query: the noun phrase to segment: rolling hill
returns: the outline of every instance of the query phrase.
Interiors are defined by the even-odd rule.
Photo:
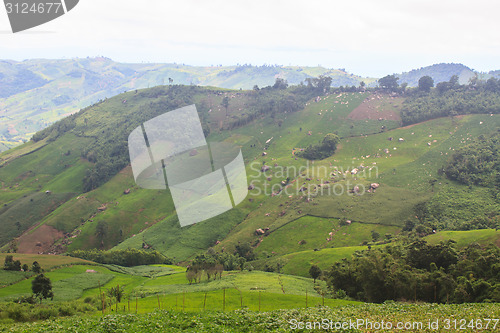
[[[257,66],[248,65],[199,67],[180,64],[163,64],[147,63],[135,64],[119,63],[107,58],[96,58],[52,60],[42,59],[20,61],[0,60],[0,151],[4,151],[30,139],[33,134],[58,120],[99,101],[126,91],[170,84],[212,86],[230,89],[251,89],[255,86],[262,87],[273,85],[277,78],[283,78],[291,85],[297,85],[309,79],[323,75],[332,77],[332,87],[347,86],[358,86],[362,80],[371,88],[377,85],[375,78],[368,78],[348,73],[343,69],[331,69],[320,67],[288,66],[269,65]],[[417,86],[421,76],[430,75],[436,83],[449,80],[452,75],[459,75],[460,83],[466,84],[471,77],[478,75],[481,80],[497,75],[494,71],[487,74],[476,72],[461,64],[436,64],[397,75],[400,83],[406,82],[411,87]]]
[[[119,63],[106,58],[54,60],[36,59],[19,62],[5,60],[0,62],[0,152],[29,139],[36,132],[64,117],[99,101],[116,95],[125,91],[169,84],[200,85],[236,89],[251,89],[256,85],[261,87],[272,85],[277,77],[285,79],[291,84],[298,84],[308,78],[326,75],[332,77],[334,86],[347,85],[358,85],[361,80],[371,83],[372,79],[364,78],[348,73],[343,70],[314,67],[272,66],[249,66],[251,65],[198,67],[179,64],[156,64],[152,63],[132,64]]]
[[[318,98],[313,92],[297,88],[245,91],[173,85],[127,92],[93,105],[37,134],[33,140],[0,155],[0,225],[3,250],[14,249],[24,253],[59,253],[79,249],[153,248],[178,261],[187,260],[211,247],[218,251],[232,251],[237,244],[250,243],[259,260],[284,260],[286,273],[304,275],[303,268],[290,258],[303,252],[311,263],[316,257],[341,248],[344,256],[371,243],[374,231],[383,238],[397,236],[408,220],[415,220],[417,206],[427,203],[431,209],[442,211],[441,217],[458,224],[477,216],[498,212],[500,204],[492,198],[489,190],[478,187],[471,188],[449,180],[438,172],[454,149],[466,144],[470,137],[495,132],[500,125],[500,115],[466,115],[456,119],[440,118],[400,128],[399,110],[404,98],[370,92],[343,93],[337,91]],[[253,187],[247,199],[234,209],[214,218],[180,229],[169,190],[143,190],[134,183],[126,149],[127,134],[142,122],[167,111],[191,103],[196,104],[203,123],[209,130],[208,141],[227,141],[241,147],[247,168],[248,181]],[[322,161],[308,161],[295,156],[295,152],[321,140],[328,133],[337,133],[342,139],[335,155]],[[221,104],[224,97],[230,100],[227,112]],[[353,193],[356,187],[364,189],[362,194]],[[259,171],[264,164],[271,168],[265,172]],[[494,241],[499,237],[493,232],[490,239]],[[378,184],[376,191],[371,189],[373,182]],[[271,99],[280,103],[268,104]]]

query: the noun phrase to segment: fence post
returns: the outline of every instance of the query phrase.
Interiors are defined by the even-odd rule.
[[[206,303],[207,293],[206,291],[205,293],[203,305],[203,310],[205,310]]]
[[[130,312],[130,297],[128,300],[128,312]]]
[[[226,293],[225,290],[227,289],[223,288],[223,311],[225,311],[225,297]]]
[[[137,315],[138,311],[138,297],[136,294],[136,308],[135,312]]]
[[[261,291],[259,291],[259,313],[261,310]]]
[[[185,290],[183,293],[183,306],[182,307],[184,313],[185,310]]]
[[[306,309],[308,306],[308,293],[306,288]]]
[[[160,301],[159,296],[159,294],[157,294],[158,308],[161,309]]]
[[[102,308],[102,315],[104,315],[104,301],[102,292],[101,287],[100,280],[98,280],[99,289],[99,293],[101,298]]]
[[[117,292],[116,307],[116,313],[118,313],[118,305],[119,301],[118,300],[118,296],[120,292],[119,287],[119,283],[117,286]]]

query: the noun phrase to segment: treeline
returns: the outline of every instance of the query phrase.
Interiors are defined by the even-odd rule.
[[[103,251],[101,250],[94,249],[90,250],[76,250],[68,253],[69,256],[92,261],[103,264],[111,264],[128,267],[141,265],[162,264],[173,264],[173,260],[163,255],[159,252],[155,250],[151,251],[152,250],[129,249],[125,250]]]
[[[246,93],[248,97],[247,110],[243,115],[233,116],[234,119],[228,122],[225,128],[229,130],[243,126],[263,116],[270,115],[273,120],[281,114],[292,113],[300,110],[305,107],[306,102],[319,95],[323,95],[329,92],[331,87],[332,78],[327,76],[320,76],[316,78],[308,78],[298,86],[289,86],[287,80],[280,78],[276,79],[274,85],[260,88],[255,84],[253,90]]]
[[[434,118],[470,114],[496,114],[500,113],[500,82],[495,78],[491,78],[486,81],[480,81],[476,79],[472,79],[469,84],[465,85],[458,84],[458,76],[454,76],[447,82],[439,82],[434,89],[429,89],[433,86],[433,82],[426,83],[427,85],[407,91],[406,96],[408,96],[401,111],[401,116],[403,125],[407,125],[420,122]]]
[[[197,255],[191,262],[186,271],[186,277],[190,284],[195,283],[199,283],[204,276],[206,276],[207,280],[219,278],[220,279],[223,271],[229,271],[238,269],[242,270],[246,268],[252,269],[252,267],[245,265],[247,261],[255,260],[255,255],[253,252],[253,248],[247,243],[236,245],[234,254],[226,252],[215,252],[214,248],[209,248],[206,253]]]
[[[474,243],[458,251],[453,241],[443,242],[433,246],[422,239],[403,245],[388,245],[382,248],[373,249],[355,252],[350,259],[344,259],[334,265],[325,275],[329,287],[339,294],[344,294],[356,300],[379,303],[388,300],[407,300],[440,303],[491,302],[500,302],[500,248],[493,244],[485,248]]]
[[[27,265],[29,264],[22,264],[20,260],[15,260],[13,259],[13,255],[7,255],[4,260],[4,264],[3,269],[7,271],[22,271],[26,272],[30,271],[30,266]],[[37,261],[34,261],[31,266],[31,271],[37,274],[42,272],[42,269],[40,265]]]
[[[500,187],[500,131],[490,136],[481,135],[473,139],[471,143],[455,150],[450,159],[442,170],[449,179],[455,180],[467,185],[475,185],[496,188]]]

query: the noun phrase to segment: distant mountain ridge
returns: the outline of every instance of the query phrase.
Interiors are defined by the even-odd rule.
[[[409,72],[405,72],[397,75],[399,78],[399,83],[401,84],[406,82],[410,87],[418,86],[419,79],[423,76],[429,76],[433,78],[435,84],[440,82],[447,81],[454,75],[458,75],[460,84],[467,84],[469,80],[477,74],[477,73],[465,65],[452,63],[441,63],[412,70]]]
[[[251,89],[255,86],[261,87],[273,85],[277,78],[283,78],[291,85],[297,85],[309,78],[325,75],[332,77],[332,86],[357,86],[363,81],[369,86],[377,86],[376,78],[366,78],[347,72],[343,69],[331,69],[320,67],[266,65],[260,66],[246,65],[224,66],[192,66],[181,64],[138,63],[134,64],[120,63],[104,57],[53,60],[35,59],[22,61],[0,60],[0,152],[28,140],[35,133],[60,119],[94,103],[126,91],[162,85],[176,84],[210,86],[232,89]],[[469,79],[477,74],[480,79],[486,79],[493,76],[500,77],[500,70],[487,73],[478,73],[466,66],[459,64],[436,64],[396,75],[400,78],[399,83],[407,82],[410,87],[417,86],[421,76],[430,75],[436,83],[449,80],[451,76],[458,75],[462,84],[468,83]]]
[[[100,100],[131,90],[171,84],[211,86],[233,89],[252,89],[256,84],[260,87],[273,85],[277,77],[286,79],[289,84],[296,85],[309,78],[325,75],[332,77],[332,85],[359,85],[360,81],[371,82],[376,79],[364,78],[346,72],[342,69],[329,69],[321,67],[261,66],[242,65],[232,66],[190,66],[182,64],[160,64],[150,63],[132,64],[118,63],[108,58],[98,57],[55,60],[35,59],[18,62],[8,60],[0,61],[0,151],[30,138],[33,134],[60,119]]]

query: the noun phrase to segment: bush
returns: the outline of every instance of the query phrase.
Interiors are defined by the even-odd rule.
[[[160,264],[173,264],[173,260],[163,255],[157,251],[153,251],[134,249],[107,251],[97,250],[77,250],[69,253],[70,256],[105,264],[113,264],[127,267],[143,265]]]
[[[340,140],[340,138],[336,134],[328,133],[324,138],[321,144],[313,146],[311,145],[302,152],[297,152],[296,154],[297,156],[305,158],[309,160],[321,160],[331,156],[335,153],[336,147]]]

